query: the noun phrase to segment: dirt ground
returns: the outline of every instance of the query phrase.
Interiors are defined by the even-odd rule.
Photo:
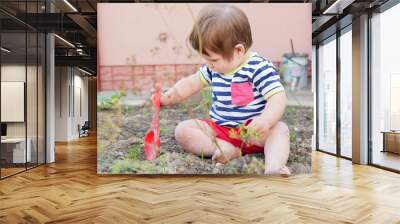
[[[264,174],[264,153],[247,155],[237,158],[222,166],[216,167],[210,158],[201,157],[184,152],[177,144],[174,138],[174,131],[177,124],[181,121],[193,118],[208,118],[207,107],[189,100],[178,106],[162,108],[160,116],[160,125],[161,147],[159,158],[151,162],[144,159],[143,138],[150,126],[152,115],[152,109],[150,102],[143,106],[123,106],[116,104],[109,108],[98,108],[98,173],[107,174]],[[287,107],[283,120],[290,128],[291,149],[287,165],[293,174],[303,174],[311,172],[311,140],[313,128],[313,112],[311,107]]]

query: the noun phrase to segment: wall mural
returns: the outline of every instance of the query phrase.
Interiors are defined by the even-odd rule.
[[[311,145],[313,130],[313,97],[311,89],[311,4],[132,4],[100,4],[98,6],[98,71],[98,152],[97,173],[103,174],[235,174],[280,175],[284,176],[311,173]]]

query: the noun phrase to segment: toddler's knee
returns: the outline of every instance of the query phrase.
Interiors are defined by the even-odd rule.
[[[185,121],[183,121],[178,124],[175,129],[175,138],[179,145],[180,144],[186,139],[186,135],[188,132],[188,123]]]
[[[279,132],[285,134],[289,135],[289,129],[287,125],[283,122],[279,122],[275,125],[274,129]]]

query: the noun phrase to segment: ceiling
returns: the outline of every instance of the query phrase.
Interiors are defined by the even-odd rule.
[[[25,39],[18,32],[24,31],[26,27],[42,32],[55,32],[60,38],[55,38],[56,50],[56,65],[80,66],[95,73],[96,69],[96,42],[97,38],[96,34],[97,26],[97,3],[123,3],[146,2],[154,2],[158,3],[167,2],[188,2],[183,0],[158,1],[142,0],[47,0],[50,6],[46,7],[46,0],[40,0],[28,1],[22,0],[1,0],[0,5],[0,19],[2,32],[7,33],[4,38],[9,38],[9,41],[14,42],[13,47],[24,46]],[[319,36],[339,20],[349,15],[354,15],[362,11],[376,7],[388,0],[258,0],[246,1],[234,0],[206,1],[194,0],[190,2],[255,2],[282,3],[312,3],[313,40]],[[28,45],[28,52],[32,51],[33,44]],[[49,13],[51,7],[53,13]],[[63,39],[70,43],[67,43],[61,39]]]

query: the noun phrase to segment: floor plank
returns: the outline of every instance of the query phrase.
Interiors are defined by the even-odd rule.
[[[42,166],[18,175],[0,181],[0,223],[400,223],[400,175],[369,166],[354,165],[349,161],[318,152],[313,152],[313,173],[309,175],[294,176],[289,178],[236,176],[232,177],[194,176],[175,177],[171,176],[152,176],[96,175],[96,140],[94,136],[66,144],[56,144],[56,163]]]

